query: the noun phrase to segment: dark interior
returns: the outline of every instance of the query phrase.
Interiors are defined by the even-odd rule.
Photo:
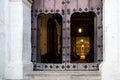
[[[62,63],[62,47],[61,49],[62,45],[62,30],[61,32],[62,28],[62,19],[61,15],[57,14],[45,14],[48,20],[47,20],[46,24],[47,28],[46,29],[47,33],[46,37],[47,35],[47,41],[46,39],[47,43],[46,46],[47,44],[47,53],[45,54],[41,54],[41,63]],[[58,29],[57,22],[59,24],[61,28],[59,31],[56,29]],[[59,33],[60,30],[60,32],[59,37],[58,35],[58,31]],[[42,20],[42,22],[46,22],[44,21]],[[58,41],[59,39],[59,43],[58,45]],[[49,17],[50,16],[52,17]],[[39,35],[39,32],[38,33]]]
[[[94,62],[94,33],[95,35],[94,30],[94,26],[95,22],[94,17],[95,19],[95,14],[92,12],[88,12],[90,13],[76,13],[72,14],[71,19],[71,62],[74,63],[83,63]],[[80,38],[81,40],[82,38],[84,39],[82,40],[87,41],[85,42],[84,43],[80,42]],[[84,45],[88,45],[90,47],[85,47]],[[87,52],[85,51],[86,49],[84,48],[89,48],[87,50]],[[83,52],[84,55],[82,56],[80,56],[82,53]],[[83,31],[80,32],[78,31],[79,29]],[[82,46],[84,49],[82,51]],[[90,44],[85,44],[87,43],[88,40],[88,43]],[[81,48],[81,53],[80,51]],[[77,54],[79,53],[80,55]]]

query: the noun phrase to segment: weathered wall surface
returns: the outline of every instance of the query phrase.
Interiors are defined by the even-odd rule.
[[[0,69],[1,67],[0,72],[0,80],[3,76],[4,68],[4,61],[5,47],[5,7],[4,9],[5,4],[4,5],[5,1],[3,0],[1,0],[0,4],[0,8],[3,8],[3,9],[1,9],[0,14],[0,46],[1,44],[0,51]]]

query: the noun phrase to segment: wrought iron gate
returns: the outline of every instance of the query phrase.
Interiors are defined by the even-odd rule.
[[[31,40],[32,38],[32,61],[34,65],[34,70],[97,70],[99,69],[99,65],[102,60],[103,50],[102,49],[102,43],[103,45],[102,38],[103,37],[102,30],[102,0],[35,0],[33,1],[32,12],[32,32],[31,36],[32,34]],[[93,63],[71,63],[70,61],[71,47],[70,43],[71,45],[70,26],[71,28],[70,24],[71,24],[70,18],[73,13],[75,13],[76,12],[81,13],[86,12],[84,13],[90,12],[94,12],[96,15],[97,20],[96,24],[97,24],[94,29],[95,29],[94,36],[95,34],[95,41],[94,45],[96,57],[96,61]],[[40,55],[38,55],[37,50],[37,31],[37,19],[39,14],[41,14],[42,13],[46,14],[50,13],[52,14],[57,13],[61,15],[63,20],[62,26],[62,35],[63,33],[62,40],[62,63],[60,64],[52,64],[42,63],[38,62],[38,59],[40,59]]]

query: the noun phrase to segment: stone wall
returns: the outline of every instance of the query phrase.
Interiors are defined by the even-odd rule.
[[[69,72],[67,72],[61,73],[60,70],[58,75],[58,72],[48,72],[38,72],[32,71],[32,65],[30,61],[31,59],[31,38],[30,40],[31,32],[31,16],[30,18],[31,12],[30,3],[26,2],[26,0],[18,0],[15,2],[10,2],[9,4],[8,0],[1,0],[0,4],[0,8],[2,8],[0,12],[0,46],[1,44],[0,51],[0,78],[1,80],[3,76],[6,79],[21,79],[25,78],[29,80],[33,80],[33,76],[34,77],[39,80],[39,79],[44,80],[67,80],[65,79],[74,80],[80,79],[84,80],[88,80],[87,78],[83,78],[79,76],[81,75],[85,76],[79,72],[77,74],[74,72],[70,74]],[[120,11],[119,6],[120,8],[120,2],[119,0],[115,1],[111,0],[106,0],[105,2],[104,0],[103,19],[103,44],[103,55],[104,59],[103,62],[100,67],[100,71],[102,76],[102,79],[100,80],[120,80],[120,46],[119,48],[120,42],[120,22],[119,24],[120,18]],[[25,75],[23,78],[23,70]],[[58,78],[62,76],[64,77],[62,78]],[[68,76],[64,76],[64,74],[67,75]],[[71,75],[75,75],[73,76],[71,78]],[[87,73],[86,77],[88,75]],[[97,79],[99,80],[101,78]],[[57,74],[57,78],[56,76]]]

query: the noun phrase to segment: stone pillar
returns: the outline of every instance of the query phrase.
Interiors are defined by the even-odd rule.
[[[5,57],[5,29],[6,25],[5,18],[5,0],[1,0],[0,4],[0,8],[2,8],[0,12],[0,46],[1,44],[0,51],[0,80],[2,80],[4,76],[4,69],[5,65],[4,61]]]
[[[33,70],[33,66],[31,60],[31,5],[32,1],[30,0],[23,0],[23,65],[24,73],[27,73],[32,71]]]
[[[22,60],[23,46],[23,4],[22,0],[9,0],[9,19],[8,17],[9,21],[9,26],[7,28],[8,33],[7,36],[7,47],[6,47],[7,49],[5,61],[6,62],[5,73],[5,79],[23,79],[23,64]]]
[[[5,74],[5,79],[23,79],[24,72],[22,71],[28,71],[32,70],[31,55],[31,2],[33,1],[29,0],[9,0],[9,7],[6,7],[9,9],[6,9],[8,15],[9,12],[8,18],[7,16],[6,20],[8,20],[8,25],[5,32],[6,32],[6,41],[5,39],[6,43],[5,52],[6,52],[5,57],[5,71],[4,76]]]
[[[109,0],[105,0],[103,4],[104,4],[104,17],[103,15],[104,21],[103,20],[104,29],[103,27],[104,33],[103,32],[104,36],[104,40],[103,43],[104,41],[103,46],[104,44],[103,50],[104,48],[103,52],[103,56],[104,58],[102,68],[101,67],[102,73],[101,72],[102,76],[102,80],[119,80],[115,78],[117,77],[116,76],[118,75],[119,71],[119,58],[120,58],[119,54],[120,56],[119,52],[120,48],[118,44],[120,40],[119,41],[120,36],[118,34],[120,33],[119,31],[120,27],[119,29],[120,25],[117,23],[119,23],[119,19],[120,17],[119,16],[120,12],[118,12],[119,8],[118,4],[119,5],[120,5],[118,1]]]

